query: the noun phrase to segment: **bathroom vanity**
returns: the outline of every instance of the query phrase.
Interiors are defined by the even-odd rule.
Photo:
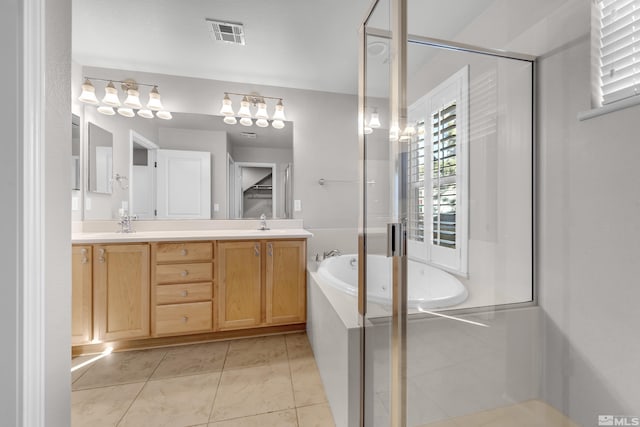
[[[74,354],[97,352],[109,346],[115,349],[148,347],[290,331],[304,329],[306,320],[306,240],[312,234],[302,229],[277,230],[211,230],[142,232],[136,233],[77,233],[73,235],[73,256],[72,341]]]

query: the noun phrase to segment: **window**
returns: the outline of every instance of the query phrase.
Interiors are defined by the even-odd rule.
[[[594,34],[594,41],[599,53],[597,68],[599,72],[600,102],[602,106],[637,95],[640,90],[640,21],[640,0],[599,0],[594,3],[594,22],[596,26]]]
[[[409,186],[408,249],[410,257],[437,265],[451,271],[463,274],[467,273],[468,197],[468,68],[465,67],[413,104],[409,110],[409,122],[417,129],[409,145]],[[430,216],[428,222],[424,215],[428,212]]]

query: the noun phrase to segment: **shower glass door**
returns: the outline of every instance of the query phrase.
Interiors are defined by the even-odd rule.
[[[375,3],[362,28],[361,47],[360,116],[362,172],[362,193],[360,247],[360,310],[363,329],[362,387],[363,395],[362,421],[364,426],[442,426],[511,425],[554,426],[549,417],[553,411],[540,400],[540,345],[539,314],[533,290],[533,104],[534,58],[445,40],[473,23],[479,10],[460,10],[431,1],[381,0]],[[453,23],[454,29],[440,25],[440,21]]]

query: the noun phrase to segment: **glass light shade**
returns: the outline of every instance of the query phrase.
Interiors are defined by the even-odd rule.
[[[259,127],[268,127],[269,125],[268,119],[260,118],[256,120],[256,125]]]
[[[227,116],[222,120],[227,124],[234,125],[237,123],[237,119],[233,116]]]
[[[281,120],[273,120],[272,125],[275,129],[281,129],[285,127],[285,125],[283,121]]]
[[[96,110],[102,114],[108,115],[110,116],[115,115],[115,113],[114,109],[110,106],[99,106]]]
[[[157,86],[154,86],[150,92],[149,95],[149,100],[147,104],[148,109],[156,111],[163,110],[163,106],[161,102],[160,95],[158,91]]]
[[[171,120],[172,118],[172,116],[170,112],[168,111],[166,111],[162,110],[164,111],[159,111],[156,113],[156,117],[157,117],[164,120]]]
[[[274,120],[285,121],[286,119],[284,112],[284,108],[281,98],[278,103],[277,103],[275,107],[275,111],[273,117]]]
[[[252,124],[253,124],[251,119],[247,117],[242,117],[239,122],[240,122],[241,125],[246,126],[252,126]]]
[[[371,134],[373,131],[372,127],[369,125],[365,124],[363,130],[365,135]]]
[[[266,103],[260,101],[257,105],[258,109],[255,116],[258,119],[267,119],[269,118],[267,110]],[[268,122],[267,125],[261,127],[265,127],[268,126]]]
[[[227,93],[225,96],[222,102],[222,107],[219,113],[225,116],[234,116],[235,114],[232,107],[232,102]]]
[[[139,97],[139,93],[137,90],[133,89],[128,89],[127,92],[128,95],[124,102],[124,105],[133,108],[138,109],[142,108]]]
[[[381,126],[380,120],[379,119],[379,115],[378,113],[374,111],[371,115],[369,126],[372,128],[380,128]]]
[[[102,103],[112,107],[120,107],[121,103],[118,96],[118,92],[113,83],[114,82],[109,82],[105,89],[105,95],[102,100]]]
[[[81,94],[78,99],[81,102],[90,104],[95,105],[100,104],[95,94],[95,88],[87,78],[82,86],[82,90]]]
[[[117,109],[118,114],[119,114],[125,117],[129,117],[130,118],[135,116],[135,115],[134,111],[131,108],[121,107]]]
[[[241,102],[241,106],[238,112],[238,116],[245,118],[251,118],[250,103],[247,97],[245,96]]]
[[[137,111],[138,116],[145,118],[150,119],[154,117],[154,115],[152,111],[148,109],[141,109]]]

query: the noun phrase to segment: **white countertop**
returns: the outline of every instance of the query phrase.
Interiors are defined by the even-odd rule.
[[[72,234],[72,244],[104,243],[141,242],[164,241],[230,240],[259,239],[277,239],[310,238],[313,234],[301,228],[297,229],[273,229],[269,230],[231,229],[197,230],[163,231],[144,231],[129,233],[105,232],[80,232]]]

